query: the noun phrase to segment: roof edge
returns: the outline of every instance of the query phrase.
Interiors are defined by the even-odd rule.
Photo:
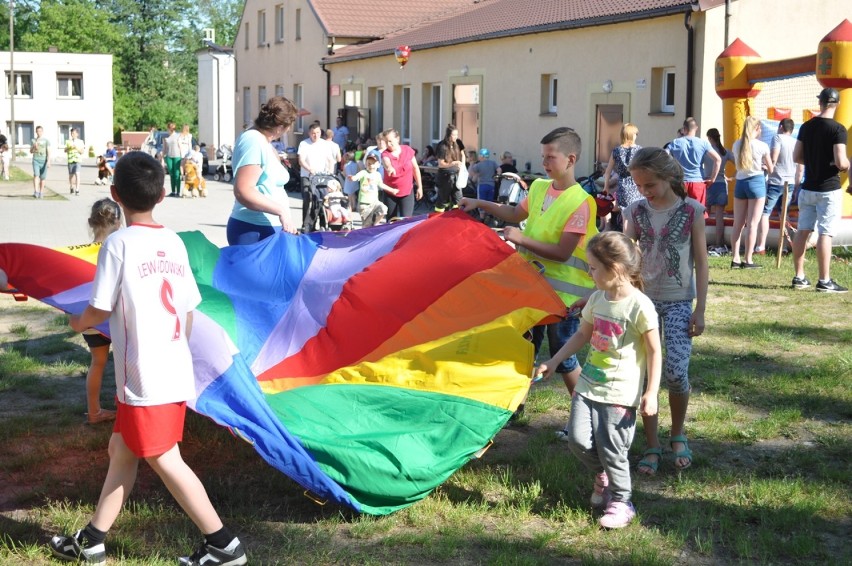
[[[548,24],[523,28],[516,28],[443,42],[435,42],[416,44],[409,44],[413,50],[431,49],[494,39],[517,36],[585,28],[600,25],[608,25],[675,15],[693,11],[690,4],[653,9],[641,12],[635,12]],[[332,64],[379,57],[395,53],[393,49],[384,49],[380,51],[363,54],[356,54],[349,56],[345,54],[324,57],[319,64]]]

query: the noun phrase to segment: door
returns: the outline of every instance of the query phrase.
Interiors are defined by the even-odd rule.
[[[608,105],[597,105],[596,110],[595,158],[595,169],[603,170],[608,162],[613,148],[620,144],[620,131],[623,124],[623,105],[606,104]]]
[[[453,124],[459,129],[459,137],[467,150],[479,148],[479,125],[480,109],[479,84],[456,84],[453,89]]]

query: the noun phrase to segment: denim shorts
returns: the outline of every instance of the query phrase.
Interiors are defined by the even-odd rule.
[[[547,335],[549,351],[551,357],[556,354],[561,347],[579,330],[580,320],[577,316],[572,316],[561,320],[561,321],[544,326],[539,326],[533,327],[533,342],[536,354],[538,354],[544,339]],[[572,355],[559,364],[555,371],[558,373],[569,373],[580,366],[576,355]]]
[[[842,207],[843,190],[839,189],[826,192],[809,191],[804,189],[799,192],[798,201],[798,223],[797,228],[801,230],[812,231],[816,228],[818,234],[832,236],[836,234],[840,224]]]
[[[776,206],[780,212],[781,207],[780,202],[780,198],[783,192],[783,185],[767,184],[766,199],[762,215],[769,216],[773,210]],[[793,189],[793,185],[788,185],[787,205],[789,207],[792,197]]]
[[[723,181],[712,183],[712,185],[708,188],[706,199],[706,207],[715,206],[727,206],[728,202],[728,192],[727,183]]]
[[[45,181],[47,174],[47,160],[43,161],[33,158],[32,163],[33,172],[33,176]]]
[[[738,199],[753,199],[764,198],[767,192],[765,177],[762,175],[756,175],[743,179],[737,179],[736,182],[734,196]]]

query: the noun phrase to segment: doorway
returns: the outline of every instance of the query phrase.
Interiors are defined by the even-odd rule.
[[[604,170],[608,162],[613,149],[620,144],[620,132],[623,124],[624,108],[622,104],[601,104],[596,106],[595,156],[595,161],[594,168],[597,170]]]
[[[465,146],[466,150],[477,149],[479,145],[480,119],[480,84],[457,84],[453,86],[453,124],[459,129],[459,138]]]

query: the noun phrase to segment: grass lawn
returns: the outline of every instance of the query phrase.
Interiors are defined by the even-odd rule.
[[[430,496],[407,509],[385,517],[358,516],[346,508],[316,505],[296,484],[264,463],[247,444],[193,412],[188,415],[182,453],[206,486],[217,509],[248,547],[250,564],[333,564],[490,565],[852,564],[852,457],[852,296],[790,290],[792,271],[789,257],[777,271],[774,256],[766,256],[763,270],[730,270],[730,257],[712,258],[706,333],[695,341],[691,367],[693,391],[686,424],[695,463],[685,472],[676,472],[668,447],[656,477],[632,476],[638,520],[622,531],[601,531],[587,504],[593,480],[553,435],[565,422],[570,401],[563,386],[552,381],[533,386],[524,418],[500,432],[483,458],[470,462]],[[0,295],[0,424],[4,433],[0,459],[0,564],[52,564],[46,544],[52,534],[80,529],[93,511],[108,463],[106,448],[111,425],[84,426],[87,350],[81,337],[68,329],[65,316],[33,302],[19,303]],[[198,543],[198,533],[150,469],[142,464],[135,489],[107,541],[109,564],[173,564]],[[837,249],[839,255],[831,274],[840,284],[852,285],[851,253]],[[661,441],[667,443],[669,418],[665,389],[661,397]],[[640,425],[630,456],[634,467],[645,445]],[[109,369],[101,397],[105,407],[112,407],[112,373]],[[808,255],[808,279],[816,281],[816,260]]]

